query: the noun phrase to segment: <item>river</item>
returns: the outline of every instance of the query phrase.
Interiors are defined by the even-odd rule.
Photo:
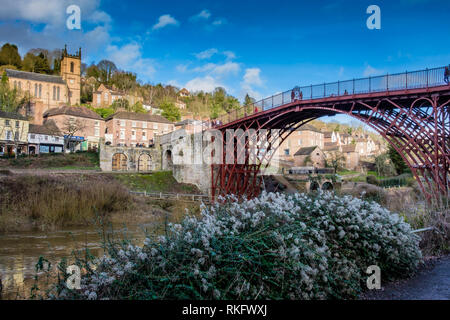
[[[64,230],[54,231],[31,231],[11,233],[0,235],[0,276],[3,286],[3,294],[0,298],[7,299],[25,298],[29,297],[32,280],[35,275],[35,266],[41,256],[50,261],[54,267],[63,257],[69,257],[73,251],[88,248],[96,255],[102,254],[102,236],[97,227],[91,226],[84,227],[64,228]],[[125,234],[127,239],[132,240],[138,243],[143,241],[145,237],[145,229],[150,230],[155,228],[155,221],[150,223],[123,225],[113,225],[114,235],[118,238],[124,238]]]

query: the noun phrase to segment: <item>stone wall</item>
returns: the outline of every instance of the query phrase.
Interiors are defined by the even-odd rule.
[[[102,144],[100,147],[100,166],[102,171],[112,171],[112,159],[115,154],[124,154],[127,158],[127,171],[134,172],[138,172],[138,166],[139,158],[142,154],[146,154],[150,156],[151,160],[151,171],[157,171],[162,169],[161,162],[161,150],[158,148],[144,148],[122,147],[109,146]]]

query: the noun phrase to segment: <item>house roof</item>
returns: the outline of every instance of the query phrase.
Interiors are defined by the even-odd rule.
[[[322,133],[321,131],[312,125],[310,124],[304,124],[306,125],[302,125],[298,130],[299,131],[311,131],[315,132]]]
[[[332,136],[332,132],[324,132],[324,138],[331,138]]]
[[[294,155],[294,156],[309,155],[317,148],[317,146],[314,146],[310,147],[304,147],[299,149]]]
[[[19,120],[29,120],[26,117],[18,113],[15,113],[3,111],[0,110],[0,118],[14,119]]]
[[[152,114],[146,113],[137,113],[131,112],[121,111],[112,115],[105,120],[108,121],[113,119],[134,120],[141,121],[154,122],[172,124],[172,122],[165,118],[159,115]]]
[[[59,76],[49,75],[37,73],[22,71],[15,70],[9,69],[5,69],[6,73],[9,78],[20,78],[20,79],[36,81],[53,83],[66,85],[65,84],[67,83]]]
[[[347,145],[343,145],[342,148],[342,152],[346,153],[347,152],[355,152],[356,148],[356,145],[354,144],[351,144]]]
[[[64,107],[57,108],[53,108],[44,113],[43,117],[45,118],[58,115],[69,115],[78,117],[87,118],[98,120],[103,120],[103,118],[95,112],[85,107],[79,106],[81,107],[62,106]]]
[[[52,135],[57,136],[63,136],[53,120],[48,120],[42,125],[29,124],[29,133],[36,134]]]

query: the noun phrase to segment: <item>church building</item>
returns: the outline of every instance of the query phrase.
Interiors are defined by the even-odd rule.
[[[59,76],[7,69],[5,70],[9,80],[10,86],[29,94],[31,99],[30,105],[25,112],[26,115],[32,117],[31,124],[43,125],[43,114],[50,109],[68,105],[80,105],[81,79],[81,48],[74,55],[68,54],[66,46],[62,52],[61,61],[61,70]]]

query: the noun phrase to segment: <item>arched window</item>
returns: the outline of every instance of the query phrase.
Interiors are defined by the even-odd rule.
[[[14,81],[14,89],[18,88],[17,87],[17,81]]]
[[[70,72],[73,73],[74,73],[74,62],[71,62],[70,65]]]
[[[60,98],[60,87],[57,87],[57,99],[59,102]]]
[[[34,93],[35,97],[38,97],[38,86],[36,83],[34,86],[35,92]]]
[[[39,84],[39,98],[43,97],[42,96],[42,84]]]
[[[21,82],[19,80],[18,85],[19,90],[21,90]]]
[[[53,86],[53,100],[56,100],[56,88],[57,87]]]

